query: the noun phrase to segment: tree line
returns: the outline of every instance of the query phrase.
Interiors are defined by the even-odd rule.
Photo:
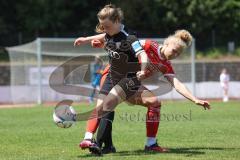
[[[97,23],[97,19],[96,15],[100,8],[107,4],[111,3],[121,7],[124,12],[124,22],[128,27],[137,32],[140,37],[165,37],[178,29],[186,29],[190,31],[196,39],[197,46],[200,50],[212,47],[226,45],[228,41],[233,41],[237,44],[239,44],[240,37],[240,0],[183,0],[179,1],[173,0],[90,0],[7,0],[0,0],[0,46],[6,46],[15,45],[33,40],[37,37],[75,37],[95,34],[94,30]]]

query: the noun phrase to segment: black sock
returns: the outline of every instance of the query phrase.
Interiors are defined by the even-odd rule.
[[[114,111],[113,111],[106,114],[102,117],[100,121],[98,130],[96,140],[98,145],[101,147],[104,142],[105,147],[111,147],[113,145],[112,138],[112,123],[114,119]]]

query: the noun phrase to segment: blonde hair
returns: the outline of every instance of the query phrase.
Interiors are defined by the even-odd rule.
[[[174,35],[170,35],[164,42],[164,44],[167,44],[171,42],[174,42],[180,46],[180,47],[184,49],[190,46],[192,42],[192,38],[193,39],[191,34],[186,30],[182,29],[184,30],[179,30],[175,31],[175,34]]]
[[[103,8],[99,11],[97,15],[98,19],[103,20],[107,18],[113,22],[121,22],[123,19],[123,13],[121,9],[116,7],[115,5],[109,4],[110,5],[105,5],[104,8]],[[103,26],[101,26],[98,22],[98,25],[96,27],[96,32],[99,33],[103,33],[104,29]]]

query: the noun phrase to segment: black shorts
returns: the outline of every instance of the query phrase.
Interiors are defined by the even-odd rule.
[[[110,74],[108,74],[101,89],[99,93],[101,94],[108,95],[108,94],[112,88],[116,85],[118,85],[122,88],[126,95],[126,99],[128,99],[132,96],[137,92],[141,85],[140,81],[136,78],[138,77],[128,77],[122,78],[119,80],[113,78],[112,79]]]

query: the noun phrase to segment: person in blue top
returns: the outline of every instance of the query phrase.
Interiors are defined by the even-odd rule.
[[[91,65],[91,84],[93,88],[93,91],[90,95],[89,103],[90,102],[91,104],[94,100],[94,96],[96,92],[96,88],[99,87],[101,78],[102,76],[102,72],[103,64],[99,57],[97,55],[95,58],[94,64]]]

